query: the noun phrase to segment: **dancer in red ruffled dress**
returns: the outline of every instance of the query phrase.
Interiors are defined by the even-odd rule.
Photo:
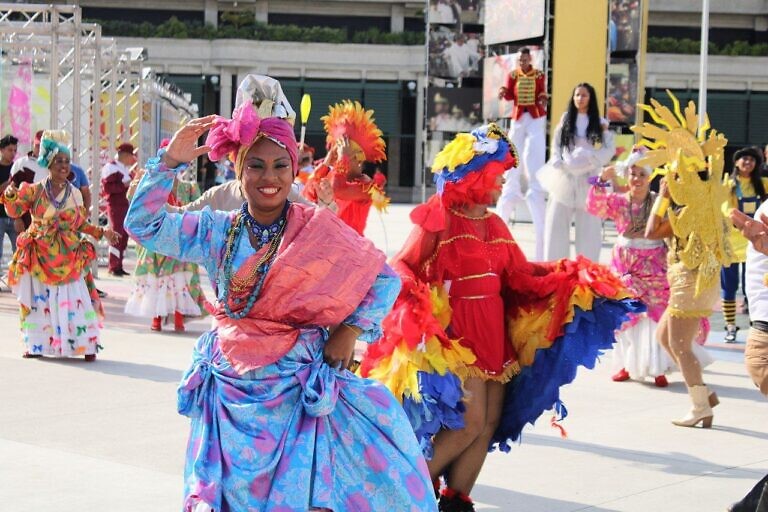
[[[439,153],[433,165],[438,193],[410,214],[415,226],[404,248],[392,261],[404,284],[393,310],[383,321],[384,336],[368,349],[360,369],[363,376],[382,380],[402,402],[427,458],[431,477],[438,488],[439,477],[444,475],[446,485],[440,497],[440,511],[463,512],[475,510],[469,495],[483,465],[489,446],[509,451],[509,441],[518,438],[524,425],[535,421],[543,411],[554,407],[562,419],[566,413],[559,398],[559,387],[574,380],[578,366],[593,367],[600,350],[612,347],[614,332],[631,313],[644,309],[637,301],[631,300],[621,282],[606,269],[584,259],[538,264],[528,262],[502,219],[486,209],[498,200],[505,170],[515,166],[518,155],[499,127],[489,124],[470,133],[461,133]]]

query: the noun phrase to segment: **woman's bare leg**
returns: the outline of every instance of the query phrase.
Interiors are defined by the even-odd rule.
[[[495,381],[486,381],[486,419],[484,427],[479,436],[452,463],[448,476],[447,485],[454,490],[469,495],[478,477],[487,455],[490,442],[499,422],[501,416],[505,389],[505,385]]]
[[[700,318],[682,318],[668,317],[669,344],[673,355],[679,366],[688,387],[698,386],[703,384],[702,370],[699,362],[692,350],[692,343],[699,330]]]
[[[671,358],[675,364],[678,364],[677,359],[669,344],[669,316],[666,310],[658,322],[656,333],[656,337],[658,342]]]
[[[438,478],[447,467],[480,435],[486,423],[486,404],[487,400],[485,382],[477,378],[469,378],[464,383],[464,388],[467,393],[466,408],[464,416],[465,428],[458,430],[443,430],[436,435],[433,442],[434,451],[432,459],[427,463],[432,481]]]

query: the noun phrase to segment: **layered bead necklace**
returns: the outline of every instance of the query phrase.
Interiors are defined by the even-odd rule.
[[[70,193],[70,188],[69,183],[64,183],[64,193],[63,197],[59,202],[56,198],[56,194],[54,194],[53,189],[52,181],[49,176],[45,181],[44,187],[46,195],[51,203],[55,209],[60,210],[66,203],[69,197]]]
[[[233,319],[242,319],[249,313],[259,296],[268,271],[272,264],[283,235],[286,224],[286,215],[291,202],[287,201],[279,217],[274,223],[267,225],[260,224],[248,212],[247,203],[244,203],[234,220],[229,230],[225,252],[223,269],[217,278],[217,288],[223,291],[221,300],[226,315]],[[241,278],[234,274],[232,270],[233,261],[242,236],[245,230],[251,233],[257,245],[256,251],[268,246],[266,250],[247,277]],[[229,303],[230,292],[240,294],[250,289],[244,309],[233,313]],[[233,301],[236,307],[241,303],[242,299],[237,298]]]
[[[640,208],[639,216],[635,216],[634,211],[635,205],[638,203],[634,203],[630,194],[628,194],[629,203],[628,210],[630,221],[631,232],[637,232],[644,233],[648,220],[654,199],[653,194],[649,191],[642,203],[640,203],[639,210]]]

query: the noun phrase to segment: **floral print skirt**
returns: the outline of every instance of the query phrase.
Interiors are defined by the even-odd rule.
[[[179,412],[192,418],[186,461],[184,511],[253,511],[286,512],[325,509],[335,512],[432,512],[437,510],[427,467],[411,426],[400,404],[383,385],[328,366],[323,360],[325,330],[302,330],[296,343],[289,353],[273,364],[238,375],[219,351],[216,330],[201,335],[194,350],[192,365],[183,378],[178,395]]]
[[[57,285],[47,285],[26,272],[21,277],[14,289],[21,308],[21,331],[26,350],[29,354],[57,357],[64,357],[96,354],[99,348],[99,317],[92,301],[91,293],[84,278],[68,283]]]

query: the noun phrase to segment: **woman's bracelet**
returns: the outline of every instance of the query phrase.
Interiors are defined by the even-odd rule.
[[[661,197],[656,200],[652,209],[652,214],[661,218],[663,218],[667,210],[670,205],[670,199],[667,197]]]
[[[4,195],[7,200],[12,201],[16,200],[18,196],[17,192],[14,190],[10,188],[6,188],[5,192],[4,190]]]
[[[363,331],[361,328],[344,323],[341,323],[340,325],[352,331],[355,335],[357,337],[361,335]]]

